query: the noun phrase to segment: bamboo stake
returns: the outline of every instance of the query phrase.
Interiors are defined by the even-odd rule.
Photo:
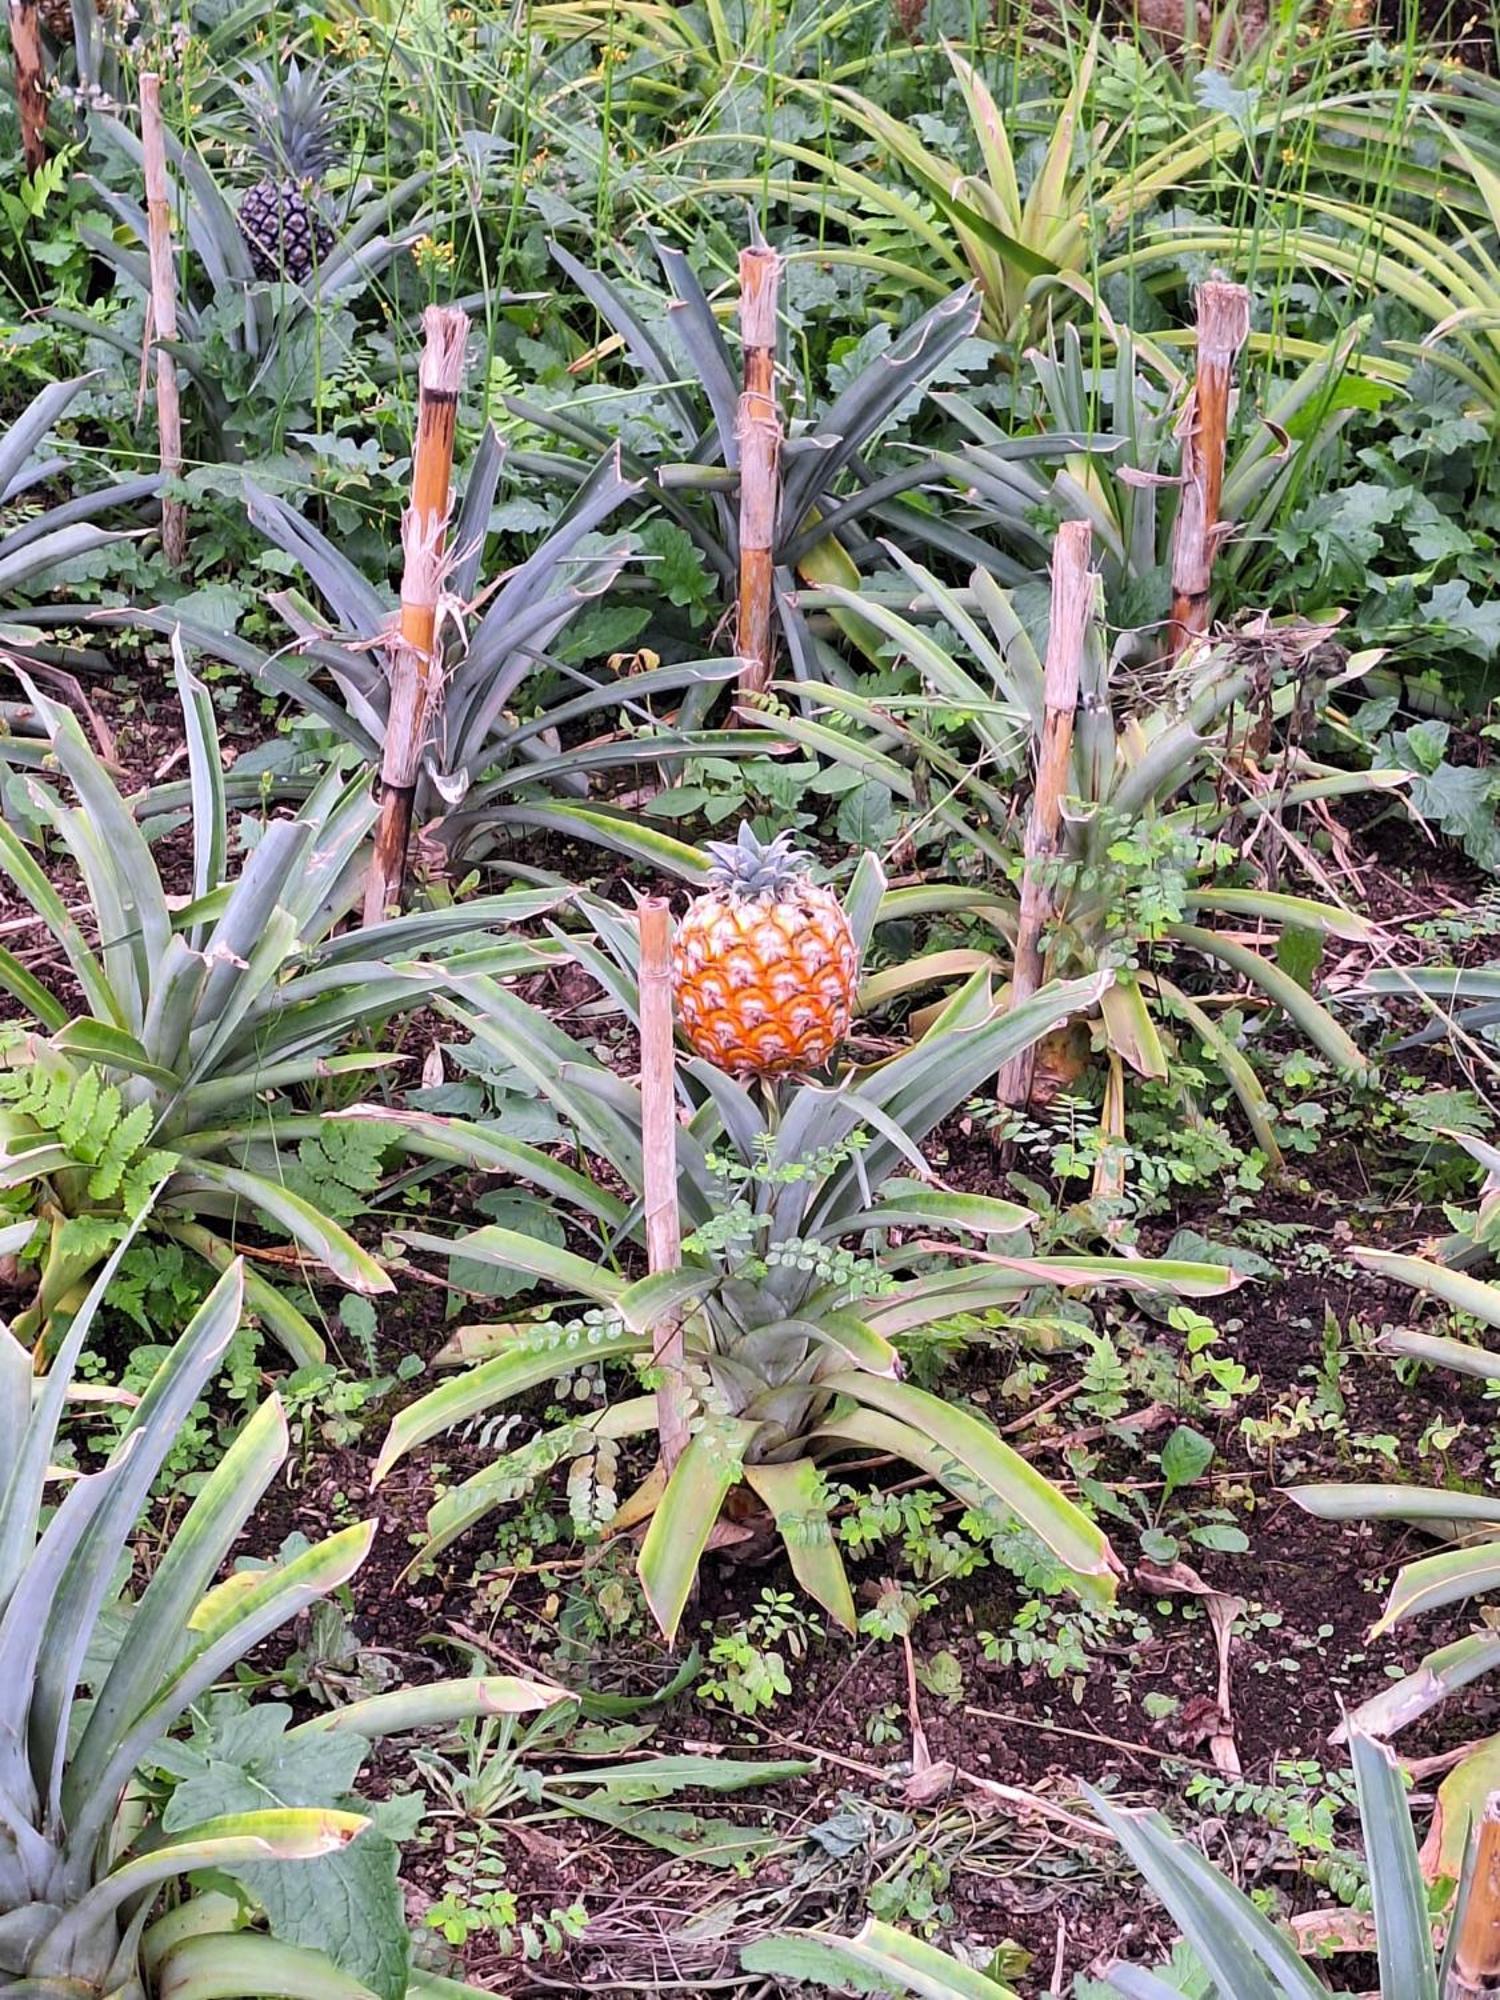
[[[46,132],[47,98],[39,17],[36,0],[9,0],[8,11],[24,162],[27,174],[33,176],[47,163]]]
[[[1448,1974],[1444,1986],[1443,2000],[1484,2000],[1500,1992],[1500,1792],[1489,1795],[1475,1830],[1476,1848],[1467,1896],[1460,1912]]]
[[[1171,551],[1172,606],[1170,625],[1170,657],[1176,661],[1192,641],[1207,631],[1212,568],[1223,531],[1219,521],[1232,384],[1236,359],[1249,334],[1250,296],[1245,286],[1210,280],[1199,287],[1197,298],[1197,359],[1195,384],[1186,414],[1182,458],[1183,480]]]
[[[143,72],[139,80],[144,170],[147,205],[149,265],[151,292],[148,337],[154,348],[160,465],[167,485],[180,481],[183,470],[179,387],[175,359],[164,344],[177,340],[176,277],[172,246],[172,224],[158,74]],[[181,569],[186,561],[187,521],[185,504],[165,493],[162,500],[162,547],[169,568]]]
[[[382,756],[380,809],[362,913],[365,926],[381,922],[392,907],[399,906],[404,889],[414,798],[431,720],[440,691],[436,649],[437,615],[444,572],[457,408],[470,321],[458,309],[430,307],[424,314],[425,345],[420,368],[418,421],[414,446],[411,503],[401,523],[404,557],[399,624],[391,640],[389,708]]]
[[[677,1124],[672,982],[672,922],[668,903],[662,897],[643,898],[639,907],[639,976],[644,1207],[649,1271],[653,1273],[677,1269],[681,1260],[680,1219],[677,1182],[676,1136]],[[661,1320],[654,1329],[653,1361],[661,1376],[656,1393],[661,1459],[669,1476],[688,1441],[687,1403],[680,1315],[674,1312]]]
[[[736,431],[740,455],[739,529],[740,563],[736,645],[742,662],[738,688],[742,696],[761,693],[770,682],[774,663],[773,611],[774,543],[780,492],[780,457],[783,432],[774,383],[780,260],[767,246],[753,246],[740,252],[740,319],[743,355],[743,388],[738,407]]]
[[[1068,792],[1075,716],[1079,697],[1082,658],[1095,601],[1095,577],[1090,567],[1091,531],[1087,521],[1068,521],[1057,530],[1051,569],[1051,613],[1044,673],[1044,709],[1035,780],[1024,844],[1024,860],[1010,1005],[1013,1010],[1040,989],[1044,975],[1042,938],[1055,910],[1055,887],[1049,866],[1062,846],[1062,803]],[[1036,1065],[1035,1044],[1010,1060],[1000,1071],[996,1092],[1001,1103],[1017,1107],[1029,1101]]]

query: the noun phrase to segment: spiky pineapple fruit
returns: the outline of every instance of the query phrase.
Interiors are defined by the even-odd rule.
[[[678,928],[674,949],[674,985],[678,1014],[686,1038],[698,1054],[735,1077],[806,1071],[827,1061],[849,1028],[860,957],[848,919],[833,892],[807,878],[808,858],[792,853],[788,834],[764,844],[743,824],[736,842],[709,844],[714,861],[707,890],[693,901]]]
[[[254,150],[269,170],[245,195],[238,210],[238,221],[256,277],[265,280],[286,279],[301,286],[334,249],[334,232],[319,211],[315,189],[333,154],[332,118],[328,89],[315,72],[302,70],[294,60],[289,64],[279,90],[263,67],[251,68],[251,83],[238,91],[255,127]]]

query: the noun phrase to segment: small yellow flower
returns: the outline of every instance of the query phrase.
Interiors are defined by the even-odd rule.
[[[441,241],[425,234],[412,245],[414,259],[419,270],[450,269],[455,261],[455,249],[451,241]]]

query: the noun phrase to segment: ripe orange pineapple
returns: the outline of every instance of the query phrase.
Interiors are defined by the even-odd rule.
[[[808,858],[791,852],[788,834],[764,844],[742,823],[737,842],[709,844],[714,861],[707,890],[693,901],[678,928],[674,948],[674,986],[681,1028],[696,1053],[735,1077],[801,1072],[827,1062],[849,1027],[860,957],[848,920],[833,891],[807,879]]]

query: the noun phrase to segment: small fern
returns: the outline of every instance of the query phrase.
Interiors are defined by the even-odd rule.
[[[89,1170],[86,1184],[88,1200],[117,1206],[132,1219],[143,1210],[156,1184],[178,1164],[176,1155],[148,1145],[153,1113],[146,1103],[124,1112],[119,1087],[107,1083],[93,1064],[80,1070],[33,1061],[23,1067],[0,1070],[0,1101],[29,1120],[40,1138],[51,1140],[68,1155],[70,1165]]]
[[[390,1144],[389,1135],[377,1126],[329,1120],[318,1134],[300,1140],[295,1164],[288,1160],[284,1169],[285,1186],[315,1204],[323,1214],[341,1222],[354,1221],[368,1212],[369,1198],[382,1179],[384,1155]]]

